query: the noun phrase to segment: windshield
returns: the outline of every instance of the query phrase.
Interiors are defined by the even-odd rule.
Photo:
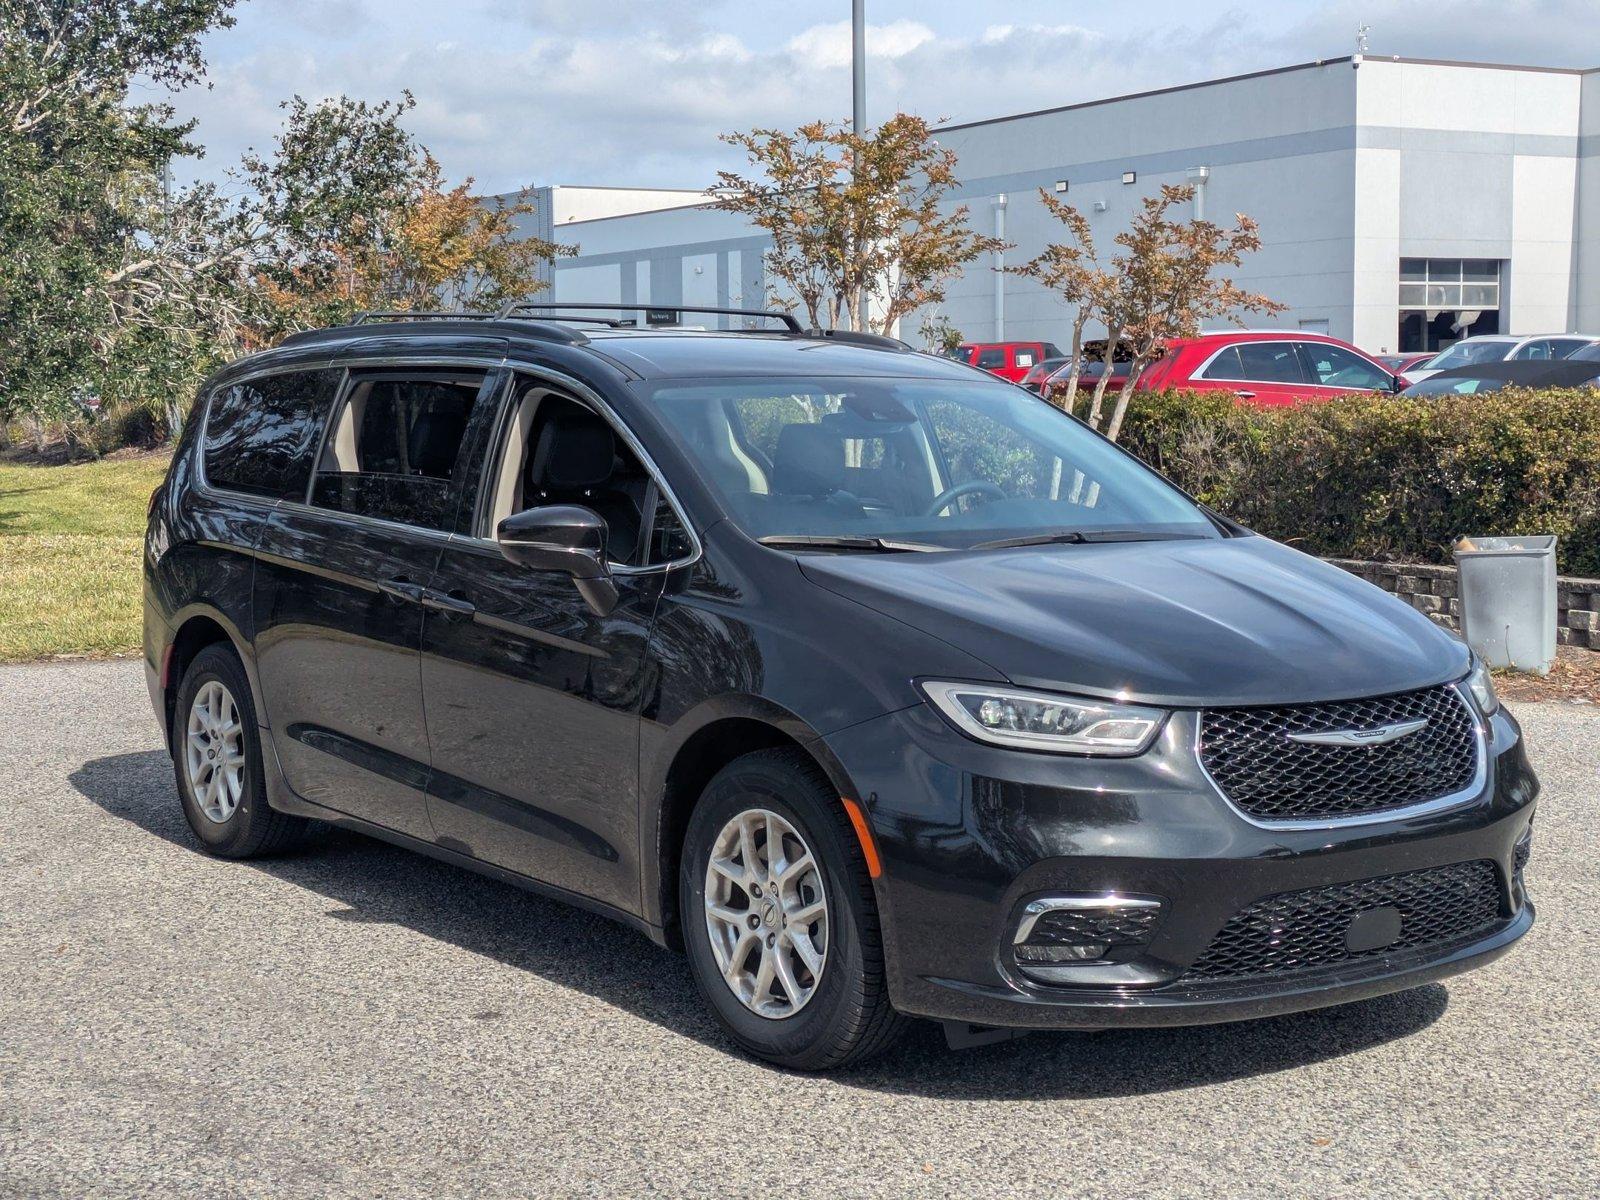
[[[1218,529],[1195,505],[1149,470],[1053,407],[1016,387],[983,381],[769,378],[742,382],[663,383],[649,392],[654,405],[736,524],[753,537],[879,539],[937,549],[955,549],[1034,535],[1067,535],[1066,540],[1127,540],[1155,537],[1219,537]]]
[[[1426,362],[1418,369],[1441,370],[1487,362],[1504,361],[1515,343],[1496,341],[1477,342],[1469,339],[1455,344]]]

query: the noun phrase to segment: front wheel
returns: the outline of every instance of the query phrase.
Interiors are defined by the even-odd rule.
[[[680,909],[689,958],[699,989],[729,1034],[751,1053],[786,1067],[816,1071],[858,1062],[888,1047],[906,1023],[889,1005],[878,916],[865,860],[839,799],[816,764],[799,750],[766,750],[747,755],[726,766],[708,785],[689,821],[680,873]]]

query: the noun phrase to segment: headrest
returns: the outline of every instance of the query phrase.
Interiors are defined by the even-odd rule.
[[[552,410],[542,421],[529,468],[529,480],[539,488],[589,488],[600,484],[612,477],[616,456],[614,435],[610,426],[594,412],[567,401]]]
[[[447,407],[436,410],[424,410],[415,417],[408,432],[408,453],[412,470],[431,477],[450,478],[465,431],[468,416],[461,408]]]
[[[832,429],[819,424],[790,424],[780,430],[773,460],[773,491],[794,495],[827,495],[841,488],[845,463],[843,439]]]

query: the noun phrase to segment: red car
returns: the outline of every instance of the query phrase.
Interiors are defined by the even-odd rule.
[[[988,371],[1011,382],[1020,382],[1030,370],[1045,359],[1061,356],[1061,351],[1051,342],[1020,342],[964,343],[950,353],[950,357]]]
[[[1353,346],[1329,336],[1288,330],[1218,331],[1172,342],[1163,356],[1144,370],[1137,385],[1142,389],[1226,390],[1257,405],[1281,405],[1306,400],[1321,400],[1373,391],[1398,392],[1408,385],[1408,381]]]
[[[1376,356],[1377,361],[1392,371],[1404,375],[1412,369],[1421,365],[1437,355],[1438,351],[1426,351],[1422,352],[1409,352],[1393,354],[1380,354]]]

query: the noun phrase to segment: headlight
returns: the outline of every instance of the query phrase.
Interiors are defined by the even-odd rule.
[[[1166,716],[1162,710],[1087,699],[1073,699],[1055,694],[956,682],[925,682],[921,685],[930,702],[962,732],[980,741],[1005,746],[1062,753],[1116,756],[1135,755],[1148,748]]]
[[[1467,686],[1483,716],[1492,715],[1499,707],[1499,702],[1493,687],[1491,675],[1487,667],[1474,657],[1474,665],[1466,680]]]

